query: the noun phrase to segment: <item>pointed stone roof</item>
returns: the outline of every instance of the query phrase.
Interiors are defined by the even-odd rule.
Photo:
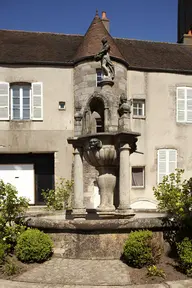
[[[98,15],[98,13],[96,10],[96,14],[83,39],[75,54],[74,58],[76,62],[85,58],[88,57],[96,55],[101,49],[102,45],[101,41],[103,37],[106,37],[111,49],[110,52],[110,56],[117,58],[122,61],[126,62],[123,56],[119,50],[118,47],[113,39],[109,33],[106,29],[101,19]]]

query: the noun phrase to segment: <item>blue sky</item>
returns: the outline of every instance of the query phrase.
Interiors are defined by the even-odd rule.
[[[96,0],[22,0],[0,0],[1,8],[0,29],[22,30],[33,31],[55,32],[69,34],[84,34],[88,28],[98,8],[100,16],[103,10],[107,12],[107,15],[110,20],[110,32],[112,36],[136,39],[171,42],[177,42],[177,0]]]

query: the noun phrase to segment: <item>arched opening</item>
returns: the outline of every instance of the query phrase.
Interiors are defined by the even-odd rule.
[[[91,114],[91,132],[93,133],[97,133],[104,132],[104,103],[102,99],[96,97],[92,99],[89,105]]]

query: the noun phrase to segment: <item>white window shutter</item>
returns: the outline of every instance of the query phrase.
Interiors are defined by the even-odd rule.
[[[186,98],[187,104],[186,102],[187,106],[186,104],[187,108],[187,122],[192,123],[192,88],[187,88],[186,90],[187,96],[186,94],[187,100]]]
[[[35,120],[43,120],[43,86],[41,82],[34,82],[36,83],[32,83],[32,119]]]
[[[9,83],[5,82],[0,82],[0,120],[9,120]]]
[[[185,87],[178,87],[177,90],[177,114],[176,112],[177,116],[177,122],[185,122],[186,120],[186,116],[184,115],[186,115],[185,94]]]
[[[163,177],[172,173],[175,173],[175,169],[177,168],[177,150],[173,149],[159,149],[158,152],[158,183],[161,183],[163,179]]]
[[[167,172],[167,156],[166,149],[162,149],[158,150],[158,175],[157,179],[158,183],[161,183],[163,179],[164,175],[165,176]]]
[[[168,166],[169,164],[167,174],[175,173],[175,169],[177,168],[177,150],[171,149],[169,149],[167,150],[168,154]]]

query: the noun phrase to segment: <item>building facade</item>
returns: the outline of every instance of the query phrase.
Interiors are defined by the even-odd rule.
[[[59,34],[0,30],[0,37],[1,48],[0,55],[0,178],[16,186],[20,195],[27,196],[32,204],[38,205],[44,203],[41,194],[42,189],[53,188],[56,181],[60,176],[68,179],[72,178],[73,156],[72,146],[67,144],[67,138],[89,133],[117,131],[119,100],[123,92],[132,100],[131,130],[141,133],[137,145],[137,152],[131,155],[130,175],[132,175],[130,200],[133,209],[156,209],[156,203],[152,188],[162,180],[163,176],[175,171],[175,168],[184,168],[186,177],[192,177],[192,150],[191,146],[192,122],[192,38],[190,34],[186,35],[188,43],[175,44],[115,38],[109,34],[109,21],[103,12],[101,19],[97,13],[84,36]],[[113,89],[113,97],[103,97],[99,83],[102,78],[100,63],[94,61],[94,56],[101,48],[101,40],[105,36],[111,47],[111,58],[114,64],[116,73],[115,82]],[[84,196],[86,208],[95,208],[99,203],[99,194],[95,180],[97,173],[93,168],[84,162]]]

